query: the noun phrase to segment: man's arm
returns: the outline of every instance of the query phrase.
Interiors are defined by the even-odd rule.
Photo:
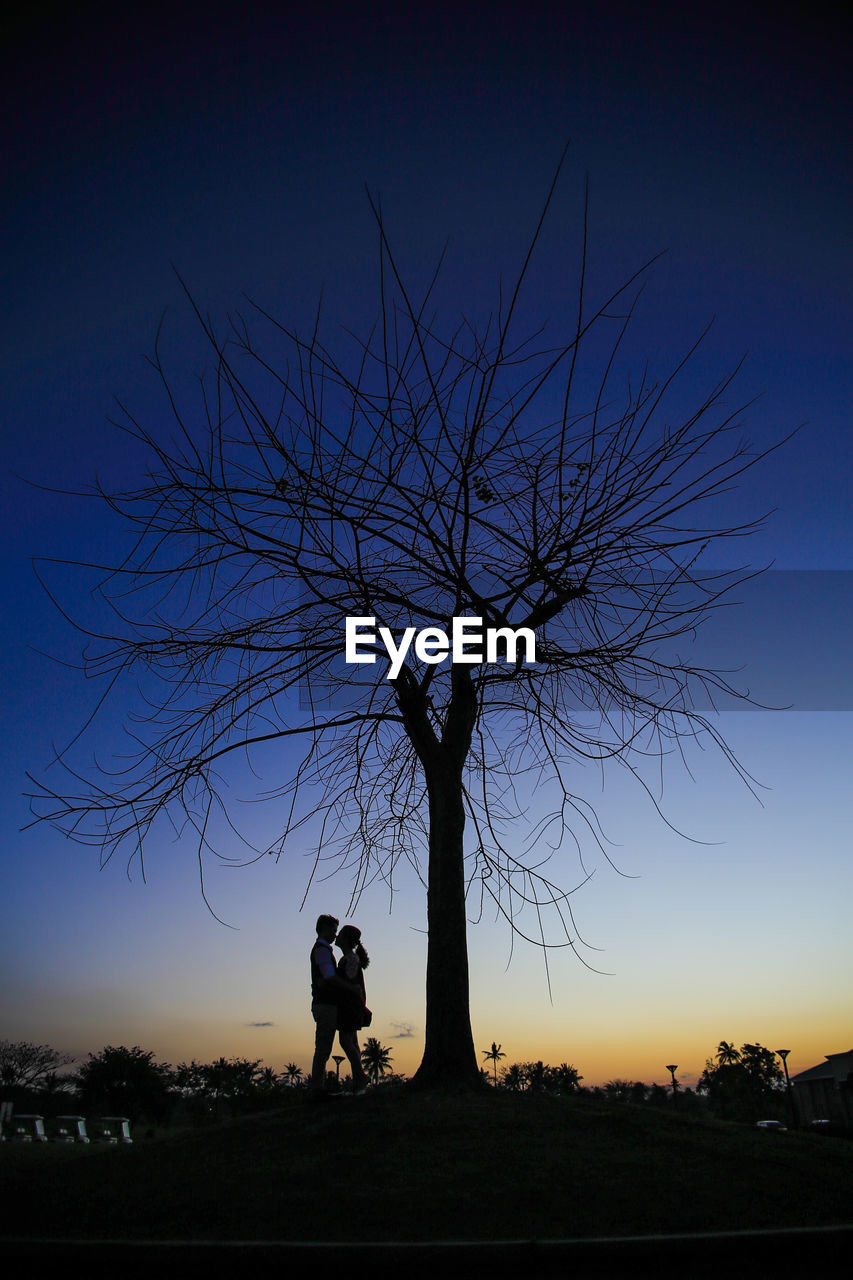
[[[360,995],[360,988],[355,984],[342,979],[337,971],[332,952],[326,945],[319,945],[316,950],[315,960],[326,987],[345,991],[349,993],[356,992]]]

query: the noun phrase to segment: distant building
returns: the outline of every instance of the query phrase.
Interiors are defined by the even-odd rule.
[[[853,1130],[853,1050],[827,1055],[825,1062],[792,1076],[793,1092],[798,1115],[801,1125],[806,1126],[817,1120],[826,1120],[849,1129]]]

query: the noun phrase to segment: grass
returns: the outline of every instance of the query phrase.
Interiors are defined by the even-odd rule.
[[[418,1095],[404,1089],[387,1088],[313,1108],[296,1098],[285,1109],[119,1148],[4,1145],[0,1150],[0,1232],[7,1238],[179,1240],[386,1241],[559,1239],[601,1236],[832,1225],[852,1220],[853,1143],[806,1134],[775,1135],[733,1125],[684,1119],[649,1109],[606,1105],[590,1101],[490,1092],[471,1098]]]

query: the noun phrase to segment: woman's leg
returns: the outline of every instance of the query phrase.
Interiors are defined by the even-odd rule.
[[[347,1031],[339,1030],[338,1036],[341,1047],[350,1063],[353,1086],[354,1090],[360,1089],[368,1083],[368,1078],[362,1066],[357,1031]]]

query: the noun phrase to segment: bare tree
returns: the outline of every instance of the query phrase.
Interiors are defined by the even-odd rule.
[[[149,452],[150,474],[133,492],[96,491],[138,536],[121,563],[94,567],[112,623],[89,629],[83,667],[118,693],[129,679],[143,696],[128,724],[133,753],[96,774],[63,752],[64,782],[37,784],[34,812],[77,838],[139,859],[153,825],[162,817],[193,831],[201,867],[227,806],[221,771],[243,754],[263,773],[270,744],[304,743],[301,757],[265,794],[286,801],[279,837],[264,851],[277,856],[302,828],[316,841],[317,859],[351,869],[353,898],[376,876],[390,883],[401,857],[425,877],[428,911],[425,1050],[417,1081],[476,1084],[480,1078],[470,1029],[466,921],[490,902],[522,935],[550,945],[545,912],[552,912],[560,946],[577,946],[568,892],[552,881],[546,862],[559,849],[602,838],[595,813],[577,794],[571,771],[578,761],[616,761],[634,771],[645,754],[662,754],[689,734],[709,737],[739,769],[697,692],[731,691],[723,674],[691,665],[674,650],[752,572],[707,570],[706,549],[747,533],[758,521],[720,527],[712,507],[762,455],[742,438],[727,376],[701,396],[689,416],[670,421],[667,398],[696,346],[662,379],[617,384],[617,355],[634,307],[635,276],[599,305],[587,305],[586,216],[576,310],[560,339],[516,333],[518,302],[554,191],[555,178],[514,286],[482,325],[464,318],[449,330],[428,312],[436,278],[420,300],[408,291],[378,206],[371,201],[379,236],[379,306],[373,330],[332,350],[319,322],[304,336],[255,305],[230,319],[225,333],[194,308],[216,364],[196,399],[182,403],[157,344],[153,360],[170,407],[172,431],[150,430],[127,413],[123,425]],[[466,615],[484,627],[535,633],[535,663],[508,648],[491,662],[436,661],[436,646],[410,647],[402,662],[345,663],[344,618],[370,618],[398,639],[407,628],[444,630]],[[592,398],[578,396],[579,373],[590,335],[611,328]],[[552,801],[548,818],[521,837],[524,804],[534,789]]]
[[[0,1083],[8,1087],[39,1088],[44,1087],[51,1077],[56,1078],[56,1068],[70,1064],[74,1061],[72,1057],[47,1045],[39,1045],[24,1041],[13,1042],[0,1039]]]

